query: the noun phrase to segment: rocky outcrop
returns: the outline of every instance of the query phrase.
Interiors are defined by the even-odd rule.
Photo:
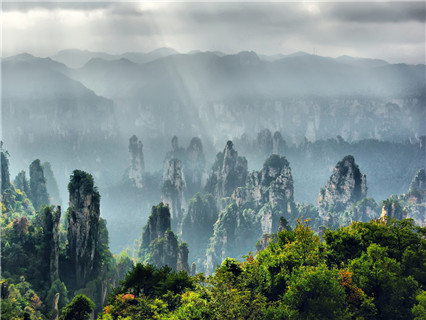
[[[221,263],[227,257],[241,258],[241,256],[246,254],[254,248],[256,241],[261,235],[261,228],[254,212],[250,209],[240,210],[236,204],[232,203],[225,208],[219,215],[219,217],[214,226],[214,234],[210,241],[210,247],[207,251],[206,263],[205,266],[207,274],[211,274],[215,271],[216,265]]]
[[[281,133],[278,131],[276,131],[273,136],[273,144],[272,153],[281,155],[284,154],[285,151],[287,147],[286,142],[282,137]]]
[[[187,272],[189,275],[190,269],[189,271],[188,257],[189,253],[188,246],[186,243],[182,243],[179,245],[178,252],[176,271],[181,271],[183,270]]]
[[[68,255],[74,269],[75,283],[77,287],[83,286],[92,276],[97,274],[98,268],[97,262],[99,261],[97,247],[99,239],[100,207],[100,196],[94,184],[93,177],[84,171],[74,170],[68,185],[69,195],[68,228]]]
[[[167,163],[169,159],[178,159],[182,161],[183,162],[185,162],[186,158],[186,153],[184,148],[180,147],[178,141],[178,137],[176,136],[174,136],[171,141],[171,150],[166,154],[165,161],[163,162]]]
[[[49,204],[49,196],[47,192],[46,181],[43,169],[38,158],[31,163],[30,168],[30,193],[29,197],[32,202],[34,209],[38,210],[42,204],[47,205]]]
[[[406,213],[403,209],[401,205],[396,199],[392,198],[391,198],[384,201],[380,218],[385,219],[383,218],[389,217],[394,219],[401,220],[406,218]]]
[[[49,267],[50,273],[50,283],[52,283],[57,279],[59,279],[59,226],[61,214],[61,206],[56,207],[46,206],[41,213],[42,224],[44,237],[44,243],[48,244],[48,254],[50,263]]]
[[[238,156],[238,152],[234,150],[232,141],[228,141],[223,152],[217,154],[216,161],[212,167],[212,171],[208,179],[205,189],[206,193],[211,193],[216,199],[218,208],[222,209],[223,207],[221,199],[225,197],[230,197],[236,188],[245,185],[248,173],[247,166],[247,161],[245,157]]]
[[[161,203],[158,205],[152,207],[151,213],[148,219],[148,221],[143,230],[141,248],[149,248],[149,246],[155,239],[162,238],[167,230],[171,228],[170,214],[169,207]]]
[[[183,215],[184,197],[184,193],[186,186],[183,170],[182,162],[177,159],[173,158],[168,160],[166,169],[164,173],[163,181],[162,194],[162,198],[163,202],[169,206],[172,220],[172,229],[177,231],[177,227],[180,223]]]
[[[186,159],[184,167],[185,179],[187,186],[187,192],[189,197],[190,197],[203,188],[205,183],[206,177],[206,172],[205,167],[206,163],[204,154],[203,150],[203,146],[200,138],[194,137],[191,141],[189,146],[186,151]]]
[[[416,190],[420,191],[422,190],[426,190],[426,176],[425,169],[422,168],[417,171],[410,184],[409,190],[412,191],[412,190]]]
[[[197,260],[204,260],[205,256],[205,251],[209,244],[209,240],[213,233],[213,226],[218,217],[218,211],[214,197],[210,194],[202,194],[198,193],[189,201],[187,213],[186,212],[182,221],[181,234],[182,240],[188,243],[190,249],[189,261],[196,261],[200,265],[201,261]]]
[[[259,213],[261,217],[263,233],[270,233],[277,229],[278,223],[279,216],[284,216],[288,219],[295,220],[290,222],[294,224],[296,219],[295,212],[294,194],[293,187],[293,182],[290,165],[284,156],[271,155],[265,162],[261,171],[252,172],[248,177],[246,186],[238,188],[232,196],[239,208],[250,208]]]
[[[24,170],[23,170],[18,173],[14,180],[14,184],[15,188],[20,190],[24,192],[28,195],[29,195],[30,189],[28,180],[26,178],[26,174]]]
[[[129,170],[128,177],[134,184],[135,188],[143,188],[143,181],[144,165],[143,146],[142,142],[138,139],[136,135],[133,135],[129,140],[129,146],[130,160],[131,164]]]
[[[42,165],[44,174],[46,181],[46,185],[47,191],[49,195],[49,202],[52,204],[60,205],[62,203],[62,199],[61,199],[58,185],[55,177],[50,163],[45,161]]]
[[[258,153],[262,156],[269,156],[273,151],[273,140],[272,135],[269,129],[266,129],[259,132],[256,139],[256,145]]]
[[[152,264],[158,267],[166,265],[177,271],[184,270],[189,272],[188,259],[188,249],[186,243],[179,243],[176,235],[170,229],[170,211],[168,206],[161,203],[157,206],[153,206],[152,211],[147,224],[144,228],[142,238],[142,242],[139,255],[141,260]]]
[[[2,151],[0,152],[1,170],[1,193],[2,193],[7,189],[10,187],[10,179],[9,166],[9,162],[7,158],[5,153]]]
[[[338,162],[324,189],[321,189],[318,198],[318,207],[320,216],[329,221],[329,217],[328,213],[332,212],[337,213],[342,213],[351,206],[359,201],[367,195],[366,175],[361,173],[355,162],[354,157],[350,155],[348,155]]]

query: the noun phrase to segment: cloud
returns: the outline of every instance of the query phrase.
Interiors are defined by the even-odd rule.
[[[377,3],[370,2],[356,3],[303,2],[299,3],[217,3],[207,2],[197,3],[161,2],[124,2],[22,3],[3,3],[3,52],[10,55],[25,51],[40,55],[51,55],[64,48],[76,48],[117,53],[128,51],[150,51],[168,45],[183,53],[192,50],[217,50],[231,53],[248,50],[269,54],[280,53],[290,53],[301,50],[311,52],[315,48],[322,55],[336,56],[346,54],[387,59],[397,62],[418,63],[424,61],[424,51],[419,50],[424,44],[425,6],[423,2],[395,3],[391,2]],[[402,56],[398,60],[398,50]]]

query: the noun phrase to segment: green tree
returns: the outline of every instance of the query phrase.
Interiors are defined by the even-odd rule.
[[[60,319],[63,320],[86,320],[90,318],[90,313],[95,309],[95,304],[88,298],[85,295],[81,294],[76,296],[75,296],[71,303],[67,305],[62,309],[62,313]]]

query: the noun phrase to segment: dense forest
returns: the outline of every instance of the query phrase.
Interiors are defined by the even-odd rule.
[[[294,195],[297,184],[292,177],[292,163],[298,166],[303,159],[290,161],[282,154],[297,158],[297,152],[319,149],[324,151],[337,144],[349,150],[355,146],[338,139],[324,145],[320,142],[291,149],[275,134],[271,143],[246,144],[244,148],[251,148],[252,162],[265,157],[261,170],[249,171],[247,159],[239,154],[232,141],[228,141],[208,170],[201,139],[194,138],[187,149],[179,146],[177,137],[172,138],[172,149],[166,154],[161,174],[146,172],[142,142],[134,135],[129,140],[130,164],[120,184],[107,192],[135,193],[133,206],[146,206],[152,197],[162,200],[151,204],[150,214],[131,245],[119,254],[113,254],[110,249],[107,222],[101,215],[102,197],[91,174],[76,168],[68,181],[69,206],[65,211],[60,207],[60,192],[50,163],[35,159],[29,167],[29,178],[23,169],[12,181],[8,163],[14,159],[1,145],[1,191],[2,195],[1,238],[1,314],[4,319],[125,319],[328,319],[424,319],[426,315],[426,294],[424,290],[426,275],[426,231],[425,227],[426,177],[418,155],[420,169],[414,173],[406,192],[391,197],[379,202],[368,196],[367,177],[351,154],[344,156],[335,165],[328,180],[318,191],[317,205],[296,202]],[[132,230],[132,220],[126,215],[116,228]],[[425,145],[407,144],[406,151],[421,154]],[[243,141],[236,139],[236,145],[244,149]],[[145,192],[152,196],[144,198],[137,194]]]

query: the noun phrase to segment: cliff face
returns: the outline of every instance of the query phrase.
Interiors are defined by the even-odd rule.
[[[212,195],[208,194],[201,195],[203,194],[197,193],[189,202],[188,209],[183,218],[181,232],[182,230],[182,240],[188,243],[190,250],[189,261],[196,261],[198,266],[205,257],[205,251],[208,246],[210,237],[213,235],[213,226],[218,217],[218,212],[215,199]]]
[[[278,131],[276,131],[273,136],[273,144],[272,153],[281,155],[285,152],[286,146],[287,148],[286,142],[282,137],[281,133]]]
[[[10,187],[10,181],[9,164],[8,160],[6,156],[3,151],[0,153],[1,160],[0,158],[1,164],[1,193],[3,193],[6,189]]]
[[[27,180],[25,171],[21,170],[15,178],[14,180],[14,184],[16,189],[19,189],[29,195],[30,191],[29,184],[28,180]]]
[[[241,258],[242,255],[246,254],[254,248],[256,241],[261,235],[261,230],[260,225],[253,210],[249,209],[245,210],[240,210],[234,202],[225,208],[219,215],[218,219],[214,225],[214,233],[210,243],[210,247],[207,253],[205,266],[207,274],[211,274],[215,271],[216,265],[221,263],[225,258],[230,257]]]
[[[176,230],[177,226],[180,224],[183,214],[184,197],[184,193],[186,186],[183,170],[183,166],[181,161],[177,159],[173,158],[168,160],[166,168],[163,179],[162,198],[164,203],[168,205],[170,209],[172,220],[172,229]]]
[[[383,218],[388,217],[393,218],[398,220],[405,219],[406,217],[406,213],[403,209],[399,202],[395,199],[391,198],[392,199],[385,200],[383,203],[382,211],[380,217]]]
[[[129,140],[129,146],[130,160],[131,164],[130,166],[128,175],[129,179],[133,181],[134,185],[138,188],[142,188],[143,186],[144,159],[143,152],[143,146],[142,142],[138,139],[136,135],[133,135]]]
[[[47,192],[46,181],[43,169],[38,158],[31,163],[30,168],[30,193],[29,197],[33,204],[34,209],[38,210],[42,204],[49,205],[49,197]]]
[[[410,184],[409,190],[416,190],[420,191],[422,190],[426,190],[426,176],[425,169],[422,168],[417,171]]]
[[[232,196],[239,208],[251,208],[260,214],[262,223],[262,231],[265,233],[275,232],[278,225],[278,221],[281,215],[285,216],[288,220],[295,220],[295,206],[294,199],[293,182],[290,165],[286,158],[275,155],[271,155],[265,162],[261,171],[252,172],[248,177],[246,186],[236,189]]]
[[[328,213],[329,212],[342,213],[352,205],[359,201],[367,195],[366,175],[361,174],[359,169],[355,162],[354,157],[349,155],[345,157],[339,162],[337,164],[324,189],[321,190],[318,197],[318,203],[319,213],[321,217],[326,218]]]
[[[142,242],[140,250],[140,258],[158,267],[166,265],[175,270],[184,270],[189,271],[188,260],[188,249],[186,244],[178,242],[178,238],[170,229],[170,212],[168,206],[161,203],[157,206],[153,206],[151,214],[144,229],[142,237]]]
[[[61,214],[61,206],[55,207],[45,207],[41,215],[44,237],[45,238],[44,242],[50,245],[48,247],[50,266],[49,264],[50,276],[50,283],[52,283],[57,279],[59,279],[59,226]]]
[[[187,189],[189,197],[193,195],[204,187],[206,176],[205,166],[206,164],[202,143],[199,137],[193,137],[188,148],[186,151],[186,160],[184,169],[185,171],[185,178],[187,185]]]
[[[221,199],[224,197],[230,197],[237,187],[245,185],[248,173],[247,166],[247,161],[245,157],[238,156],[238,152],[234,150],[232,141],[228,141],[224,150],[222,153],[218,153],[216,157],[216,161],[212,167],[212,171],[206,184],[205,191],[212,194],[216,199],[219,210],[223,207]]]
[[[62,202],[60,195],[59,188],[56,180],[50,163],[45,161],[42,165],[44,174],[46,181],[46,186],[49,196],[49,202],[52,204],[60,205]]]
[[[142,241],[141,248],[149,248],[150,243],[154,241],[155,239],[163,237],[166,230],[170,229],[171,225],[170,216],[170,212],[168,207],[162,203],[157,206],[153,206],[152,209],[151,214],[148,219],[148,221],[143,231],[142,237]]]
[[[80,287],[88,281],[91,277],[97,273],[98,264],[97,266],[98,257],[97,246],[99,238],[100,197],[94,184],[92,176],[85,172],[78,170],[74,170],[68,188],[70,196],[69,202],[68,221],[68,252],[71,262],[74,267],[75,277],[77,287]]]

